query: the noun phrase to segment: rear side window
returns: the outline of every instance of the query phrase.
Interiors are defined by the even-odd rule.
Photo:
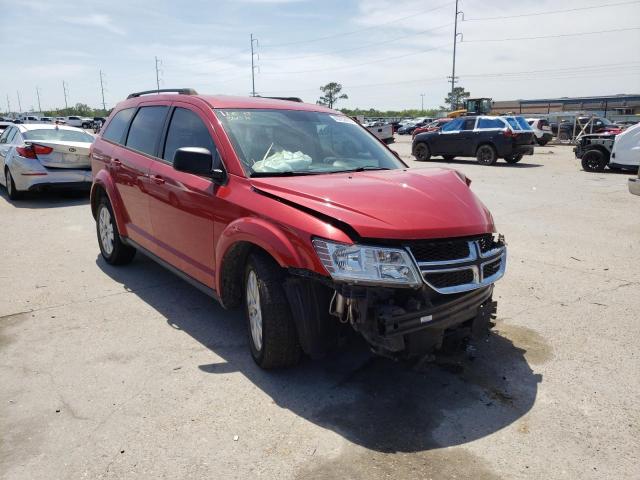
[[[118,111],[107,127],[102,136],[103,138],[122,145],[124,134],[131,119],[135,111],[135,107]]]
[[[478,129],[501,129],[505,127],[504,123],[500,119],[496,118],[480,118],[478,122]]]
[[[515,117],[516,120],[518,124],[522,130],[532,130],[532,129],[525,119],[522,117]]]
[[[10,127],[4,130],[0,136],[0,144],[4,144],[9,143],[8,141],[9,135],[13,136],[12,130],[14,130]]]
[[[130,148],[149,155],[155,156],[158,143],[161,136],[166,115],[169,107],[165,106],[151,106],[140,108],[131,125],[127,139],[126,146]]]
[[[511,117],[505,117],[505,119],[509,125],[512,129],[513,130],[521,130],[521,128],[519,124],[515,118]]]
[[[172,163],[175,152],[178,148],[189,147],[195,147],[206,148],[215,156],[216,150],[213,141],[207,128],[198,115],[191,111],[183,108],[176,108],[172,116],[170,125],[167,133],[163,158]]]
[[[468,118],[466,119],[465,120],[462,129],[463,130],[467,131],[472,130],[474,129],[476,121],[476,118]]]

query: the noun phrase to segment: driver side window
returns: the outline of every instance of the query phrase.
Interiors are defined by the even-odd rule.
[[[163,157],[168,163],[173,163],[174,155],[177,149],[185,147],[196,147],[205,148],[209,150],[215,158],[218,154],[215,146],[208,129],[198,115],[190,110],[180,107],[175,108],[167,134],[165,144]]]

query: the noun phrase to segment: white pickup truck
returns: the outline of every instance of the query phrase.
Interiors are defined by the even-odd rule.
[[[69,116],[64,118],[67,126],[69,126],[87,129],[92,127],[93,120],[91,118],[87,118],[76,116]]]
[[[382,141],[387,144],[394,142],[393,125],[382,122],[376,122],[365,127],[378,138]]]

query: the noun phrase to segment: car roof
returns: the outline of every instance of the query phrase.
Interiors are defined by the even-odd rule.
[[[145,95],[131,98],[122,102],[122,106],[135,106],[146,101],[178,101],[190,103],[190,99],[201,99],[214,109],[260,109],[291,110],[310,111],[343,115],[342,113],[319,105],[286,100],[275,99],[263,97],[251,97],[219,95],[208,95],[160,94],[158,95]]]
[[[51,129],[56,129],[76,131],[85,131],[79,128],[61,125],[43,124],[30,124],[19,124],[15,125],[20,129],[21,132],[25,132],[30,130]]]

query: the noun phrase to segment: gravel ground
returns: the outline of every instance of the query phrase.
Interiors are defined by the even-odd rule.
[[[252,364],[241,314],[223,310],[201,293],[141,255],[124,269],[107,266],[100,258],[86,196],[32,195],[20,202],[9,203],[3,189],[0,203],[2,262],[0,280],[0,477],[7,479],[149,478],[408,479],[609,479],[638,478],[640,443],[638,339],[640,335],[640,199],[627,193],[627,174],[585,174],[568,147],[546,146],[517,165],[480,166],[469,160],[425,164],[409,161],[414,168],[442,165],[460,169],[473,180],[472,186],[492,212],[509,245],[508,275],[496,286],[499,316],[495,333],[478,347],[478,358],[460,368],[429,365],[419,369],[371,356],[360,346],[288,371],[264,372]],[[401,136],[394,147],[408,161],[409,139]]]

